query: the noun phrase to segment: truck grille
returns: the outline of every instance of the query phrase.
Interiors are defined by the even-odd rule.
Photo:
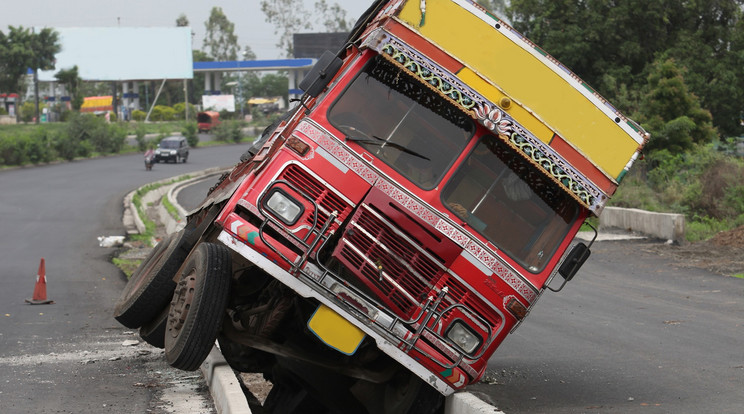
[[[286,181],[298,189],[303,191],[311,200],[315,201],[319,208],[317,226],[322,227],[327,220],[330,214],[334,211],[338,211],[339,215],[338,220],[343,221],[349,213],[350,209],[350,205],[318,180],[303,169],[294,164],[290,164],[282,173],[279,179]],[[306,224],[312,225],[313,215],[308,215],[305,219]]]
[[[459,280],[445,271],[446,263],[443,259],[430,251],[426,251],[418,240],[401,230],[382,213],[363,203],[353,217],[336,252],[336,257],[343,262],[350,271],[359,277],[365,288],[403,320],[411,321],[417,319],[428,297],[436,297],[438,292],[444,287],[448,287],[448,293],[436,309],[436,313],[442,315],[450,314],[447,309],[458,304],[465,305],[476,319],[488,325],[491,332],[495,332],[501,321],[499,317],[486,303]],[[383,272],[381,277],[380,266]]]
[[[340,249],[340,257],[347,262],[349,269],[358,269],[364,284],[386,303],[391,306],[399,317],[406,319],[414,317],[432,290],[440,285],[440,280],[445,273],[443,268],[437,262],[442,260],[420,248],[416,240],[402,232],[396,230],[392,223],[366,205],[362,206],[352,220]]]

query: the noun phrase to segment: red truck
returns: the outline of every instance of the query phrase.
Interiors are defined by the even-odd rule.
[[[216,341],[229,364],[238,371],[262,373],[275,384],[265,404],[269,412],[311,412],[317,404],[332,412],[432,413],[440,407],[444,397],[480,380],[494,351],[524,319],[546,289],[559,291],[589,256],[589,247],[572,240],[587,217],[599,215],[649,136],[561,64],[486,10],[467,0],[382,0],[374,2],[356,25],[342,51],[324,54],[300,86],[305,92],[299,105],[270,127],[210,191],[201,206],[189,214],[185,229],[161,241],[132,277],[116,306],[115,319],[164,349],[167,360],[174,367],[192,371],[201,364]]]

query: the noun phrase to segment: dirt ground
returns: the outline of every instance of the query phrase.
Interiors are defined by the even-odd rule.
[[[706,241],[686,244],[678,246],[662,245],[655,245],[651,248],[658,254],[672,256],[677,263],[682,266],[702,268],[715,273],[727,276],[744,277],[744,225],[735,229],[721,233]]]

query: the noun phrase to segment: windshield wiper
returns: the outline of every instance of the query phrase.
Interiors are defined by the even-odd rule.
[[[401,151],[428,161],[432,160],[431,159],[419,153],[409,149],[402,145],[394,142],[386,141],[379,137],[372,135],[371,137],[375,140],[348,135],[347,136],[347,140],[353,141],[358,143],[375,145],[380,146],[389,146],[397,149]]]

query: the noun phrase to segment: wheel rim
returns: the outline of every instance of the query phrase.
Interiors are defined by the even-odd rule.
[[[196,269],[192,268],[189,273],[180,280],[175,291],[169,314],[170,335],[175,338],[179,335],[184,325],[193,301],[194,295],[194,291],[196,284]]]

